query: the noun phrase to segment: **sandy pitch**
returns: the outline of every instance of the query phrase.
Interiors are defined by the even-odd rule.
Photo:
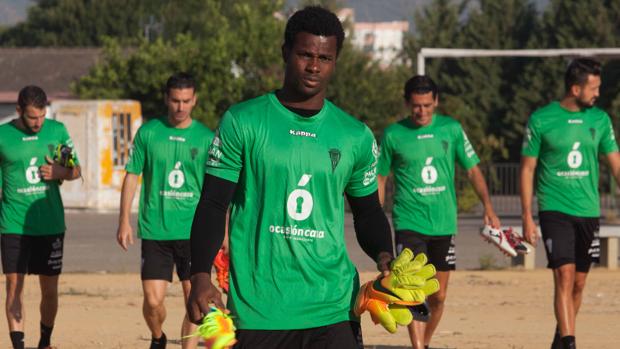
[[[555,325],[552,306],[552,282],[550,270],[530,271],[509,270],[505,271],[458,271],[452,274],[444,317],[432,344],[432,348],[528,348],[549,348]],[[61,349],[96,348],[147,348],[149,344],[149,334],[141,313],[142,293],[138,274],[65,274],[61,276],[60,295],[60,307],[52,343]],[[612,349],[620,347],[620,272],[596,269],[590,275],[577,325],[577,340],[580,348]],[[171,284],[167,300],[168,316],[164,329],[171,340],[168,348],[181,348],[178,341],[183,310],[180,283]],[[25,297],[26,306],[26,347],[34,347],[38,339],[38,304],[39,294],[36,276],[27,278]],[[397,334],[391,335],[370,321],[368,314],[363,314],[363,330],[365,343],[370,349],[375,345],[386,345],[385,349],[408,345],[406,329],[400,329]],[[2,320],[0,336],[0,348],[10,347],[6,322]],[[362,273],[363,281],[373,277],[374,273]],[[2,287],[2,302],[4,302],[4,284]]]

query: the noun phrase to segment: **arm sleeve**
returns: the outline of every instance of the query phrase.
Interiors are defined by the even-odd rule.
[[[537,158],[539,155],[541,143],[540,133],[536,124],[536,121],[531,116],[526,127],[523,141],[521,154],[522,156],[533,157]]]
[[[351,196],[358,197],[366,196],[378,190],[376,178],[377,174],[377,165],[379,154],[379,149],[372,133],[366,126],[365,128],[365,132],[356,153],[356,158],[354,167],[350,178],[345,190],[346,193]]]
[[[389,142],[389,138],[387,133],[385,133],[381,143],[380,150],[380,154],[378,162],[378,174],[382,176],[387,176],[390,172],[392,164],[392,148]]]
[[[130,152],[129,158],[125,168],[127,172],[139,175],[142,173],[144,167],[145,161],[145,137],[144,132],[142,126],[138,131],[135,136],[131,147]]]
[[[243,164],[243,154],[244,150],[243,131],[241,123],[237,120],[236,116],[229,111],[227,111],[222,119],[209,148],[206,173],[210,174],[235,183],[238,181]]]
[[[618,146],[615,137],[613,126],[609,117],[606,117],[605,122],[602,128],[602,132],[601,139],[599,145],[599,152],[603,154],[607,154],[618,151]]]
[[[347,194],[347,198],[353,214],[354,226],[358,242],[363,251],[371,258],[376,261],[378,256],[381,252],[387,252],[393,256],[393,246],[391,230],[388,220],[379,202],[378,192],[376,190],[367,196],[359,197],[354,197]]]
[[[226,219],[226,213],[235,191],[236,183],[221,178],[206,174],[199,202],[197,206],[192,225],[190,238],[191,254],[191,274],[193,275],[197,273],[204,272],[210,273],[214,259],[218,252],[221,246],[225,235]]]
[[[480,161],[474,149],[462,127],[459,123],[456,132],[455,139],[456,159],[460,166],[466,170],[470,169],[479,163]]]
[[[75,165],[78,166],[80,165],[76,150],[73,142],[65,126],[63,124],[62,131],[61,140],[61,144],[63,144],[71,148],[72,150],[72,155]]]

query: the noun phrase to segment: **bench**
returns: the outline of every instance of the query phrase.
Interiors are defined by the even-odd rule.
[[[618,258],[619,254],[618,247],[618,242],[620,238],[620,225],[601,225],[599,233],[600,243],[600,265],[612,270],[618,269]],[[524,269],[535,269],[536,253],[536,249],[526,255],[520,255],[514,258],[513,259],[513,266],[523,266]],[[520,234],[522,231],[522,227],[518,226],[516,227],[512,227],[514,231]],[[540,240],[539,244],[543,242]]]

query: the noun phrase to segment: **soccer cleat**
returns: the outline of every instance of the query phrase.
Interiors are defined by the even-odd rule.
[[[214,260],[214,266],[216,270],[216,277],[219,285],[226,294],[229,290],[229,267],[230,263],[228,254],[224,253],[224,249],[220,249]]]
[[[509,255],[513,257],[517,257],[517,252],[511,244],[509,239],[503,231],[499,229],[495,229],[488,225],[486,225],[481,229],[480,234],[485,240],[495,245],[504,253]]]
[[[511,227],[503,229],[504,234],[515,251],[520,254],[526,254],[530,253],[533,248],[529,243],[524,240],[522,235]]]

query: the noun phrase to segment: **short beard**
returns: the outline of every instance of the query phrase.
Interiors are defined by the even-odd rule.
[[[588,109],[594,107],[594,105],[596,101],[596,98],[591,104],[586,102],[585,102],[579,98],[576,99],[576,104],[578,105],[580,109]]]
[[[37,132],[32,129],[27,123],[25,118],[23,114],[20,114],[20,118],[25,129],[28,133],[32,134],[36,134]]]

